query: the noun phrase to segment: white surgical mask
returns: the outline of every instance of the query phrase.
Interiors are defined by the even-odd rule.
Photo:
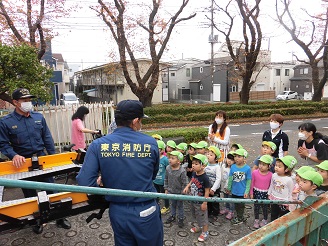
[[[270,128],[273,130],[277,130],[275,129],[279,128],[279,123],[277,122],[270,122]]]
[[[215,121],[218,125],[222,124],[224,120],[220,118],[216,118],[218,119],[215,119]]]
[[[20,107],[21,111],[23,111],[25,113],[30,112],[33,108],[32,102],[22,102]]]
[[[307,138],[304,133],[299,132],[298,135],[299,139],[302,140],[306,140]]]

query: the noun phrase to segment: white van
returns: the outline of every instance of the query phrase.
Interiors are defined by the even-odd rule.
[[[60,97],[60,105],[65,105],[63,106],[72,105],[78,105],[79,103],[79,98],[75,97],[77,96],[72,92],[65,92],[67,93],[62,93]]]

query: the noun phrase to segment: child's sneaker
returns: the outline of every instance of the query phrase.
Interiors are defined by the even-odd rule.
[[[263,219],[260,223],[260,227],[262,227],[268,224],[268,221]]]
[[[170,208],[163,207],[161,210],[161,214],[167,214],[170,210]]]
[[[198,237],[198,241],[201,242],[203,242],[208,239],[208,234],[209,236],[208,232],[202,232],[200,236]]]
[[[229,211],[225,208],[221,210],[220,211],[220,215],[223,215],[228,213]]]
[[[175,216],[170,215],[172,216],[168,217],[165,223],[165,224],[169,224],[175,221],[176,221],[176,220]]]
[[[190,232],[195,233],[200,232],[200,228],[196,227],[192,227],[190,230]]]
[[[181,228],[184,226],[183,218],[178,218],[178,227]]]
[[[231,222],[234,226],[235,225],[241,224],[246,221],[246,218],[239,218],[237,217],[233,219],[232,218]]]
[[[260,219],[255,219],[253,227],[256,229],[258,229],[260,227],[259,220]]]
[[[229,211],[226,216],[226,219],[231,220],[233,218],[234,214],[233,212]]]

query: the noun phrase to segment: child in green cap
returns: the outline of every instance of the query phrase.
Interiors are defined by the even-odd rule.
[[[192,164],[193,172],[192,178],[188,185],[187,185],[183,191],[185,194],[189,193],[194,196],[201,196],[207,198],[209,197],[210,189],[210,183],[209,179],[204,170],[208,164],[208,160],[206,156],[201,154],[196,154],[193,158]],[[191,228],[190,232],[195,233],[199,232],[202,227],[202,234],[198,237],[198,241],[203,242],[208,238],[208,217],[207,202],[200,202],[194,201],[190,203],[193,215],[195,215],[197,222],[198,226]]]
[[[273,157],[270,155],[262,155],[259,160],[259,164],[258,169],[252,172],[252,178],[250,192],[250,199],[267,200],[268,198],[268,190],[270,186],[272,176],[272,172],[269,171],[269,168],[273,161]],[[253,227],[257,229],[264,226],[268,223],[268,204],[254,204],[254,215],[255,219]],[[263,219],[259,222],[259,216],[260,208],[262,208],[263,215]]]
[[[206,156],[208,159],[209,164],[206,166],[204,171],[209,178],[211,186],[210,191],[210,197],[215,197],[213,196],[219,197],[220,195],[221,170],[221,166],[218,163],[218,161],[221,157],[221,153],[219,149],[215,146],[209,146],[208,149]],[[214,220],[216,220],[218,215],[219,215],[220,209],[220,205],[221,204],[212,202],[208,204],[208,215],[209,217],[213,217]]]
[[[281,158],[276,159],[275,172],[272,177],[268,194],[270,200],[292,200],[292,193],[294,186],[293,180],[291,176],[291,172],[297,163],[297,160],[292,155],[288,155]],[[271,204],[271,221],[273,221],[279,217],[283,216],[289,212],[289,206],[284,204],[283,205],[275,204]]]
[[[205,155],[206,154],[207,146],[208,148],[208,143],[205,141],[200,141],[196,146],[196,152],[197,154],[201,154]]]
[[[188,166],[186,167],[187,173],[187,175],[190,181],[192,174],[192,160],[194,155],[196,155],[196,150],[197,144],[195,143],[190,143],[188,146],[188,151],[187,149],[188,154],[186,156],[186,161],[188,162]]]
[[[182,167],[181,163],[184,157],[182,153],[178,151],[174,151],[167,153],[169,158],[169,165],[166,169],[166,173],[164,183],[165,194],[182,194],[184,187],[187,185],[188,181],[185,168]],[[165,223],[169,224],[172,222],[176,221],[176,210],[178,207],[178,225],[181,229],[184,225],[184,215],[183,200],[171,200],[171,205],[170,209],[171,213],[170,217],[168,217]]]
[[[318,196],[328,197],[328,160],[326,160],[315,166],[319,169],[318,170],[317,172],[323,177],[323,182],[321,186],[320,185],[316,191],[316,192]]]
[[[272,173],[276,172],[274,171],[274,167],[276,162],[276,158],[274,158],[273,155],[275,153],[276,149],[277,148],[275,143],[270,141],[263,141],[261,147],[260,154],[253,162],[254,166],[253,164],[252,171],[258,169],[259,163],[259,159],[264,155],[268,155],[272,156],[273,158],[272,164],[270,165],[269,169]]]
[[[157,140],[160,156],[159,169],[157,174],[154,180],[153,179],[154,186],[156,189],[158,193],[165,193],[164,186],[164,184],[166,169],[169,164],[168,158],[164,155],[165,151],[165,147],[166,147],[164,142],[160,140]],[[165,198],[164,203],[165,204],[164,206],[161,210],[161,214],[165,214],[169,212],[169,200]]]
[[[166,144],[166,153],[168,153],[172,151],[176,150],[176,145],[175,141],[171,140],[168,140]]]
[[[237,149],[234,153],[234,157],[235,163],[231,167],[229,175],[228,188],[227,190],[232,194],[232,198],[236,198],[240,199],[249,198],[250,187],[251,183],[251,169],[246,163],[246,159],[248,155],[247,151],[244,149]],[[242,223],[246,221],[246,218],[244,217],[245,203],[235,203],[235,208],[237,216],[231,220],[232,224],[237,225]]]
[[[321,175],[315,171],[307,171],[303,173],[300,173],[299,175],[301,179],[299,183],[300,189],[304,194],[304,198],[303,196],[300,200],[304,200],[307,196],[317,196],[315,190],[322,185],[323,181],[323,179]]]

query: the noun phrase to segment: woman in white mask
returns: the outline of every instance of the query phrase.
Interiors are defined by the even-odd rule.
[[[210,145],[213,145],[219,148],[221,152],[221,159],[217,162],[220,164],[225,163],[226,157],[230,150],[230,129],[227,124],[226,119],[227,119],[226,112],[224,111],[217,111],[215,115],[215,119],[213,123],[209,126],[208,136],[208,140]]]
[[[277,147],[275,151],[272,156],[276,158],[281,158],[284,156],[288,155],[289,141],[288,135],[284,132],[281,130],[284,120],[283,116],[280,114],[272,114],[269,119],[270,123],[270,130],[265,131],[262,137],[262,141],[267,141],[275,143],[276,147]]]
[[[311,166],[317,165],[323,161],[328,159],[328,147],[327,145],[322,138],[323,136],[321,133],[317,132],[316,126],[312,123],[303,123],[298,127],[299,131],[298,135],[299,139],[298,144],[298,153],[300,157],[306,160],[308,165]]]

